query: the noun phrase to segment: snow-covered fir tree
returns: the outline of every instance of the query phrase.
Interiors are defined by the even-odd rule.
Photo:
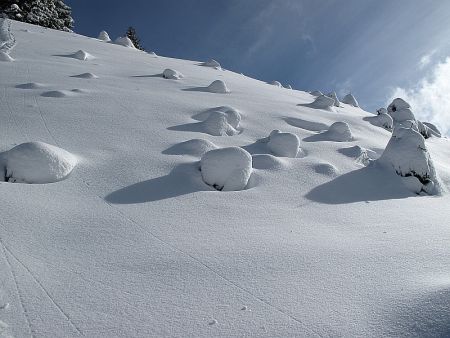
[[[59,30],[68,31],[72,30],[74,21],[71,15],[71,8],[61,0],[2,0],[0,3],[0,12],[5,14],[11,19],[25,22]]]
[[[141,45],[140,39],[138,37],[136,31],[133,27],[130,26],[127,30],[126,35],[133,43],[134,47],[140,50],[145,51],[145,50]]]

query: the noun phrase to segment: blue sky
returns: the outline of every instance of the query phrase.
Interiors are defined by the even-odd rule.
[[[446,107],[439,103],[431,109],[431,100],[447,100],[448,90],[430,97],[430,90],[438,90],[436,81],[445,81],[447,74],[450,82],[450,20],[450,1],[432,0],[207,0],[131,0],[127,1],[105,0],[67,0],[72,7],[76,33],[96,37],[100,30],[106,29],[113,38],[123,34],[130,24],[135,27],[145,48],[164,56],[194,60],[217,59],[225,68],[267,81],[276,80],[302,90],[336,91],[340,96],[351,90],[365,109],[372,111],[386,104],[393,95],[404,95],[416,104],[415,113],[440,125],[442,129],[450,130],[450,113],[442,115],[440,111]]]

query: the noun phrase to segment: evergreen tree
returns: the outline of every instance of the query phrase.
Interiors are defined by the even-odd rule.
[[[73,27],[73,20],[71,16],[71,8],[65,4],[62,0],[0,0],[0,13],[4,13],[11,19],[25,22],[63,31],[71,31]]]
[[[133,27],[130,26],[127,31],[126,34],[126,35],[132,42],[135,47],[140,50],[145,51],[145,50],[141,45],[140,39],[138,37],[136,31]]]

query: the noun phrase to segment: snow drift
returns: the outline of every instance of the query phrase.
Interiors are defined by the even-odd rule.
[[[207,87],[208,91],[212,92],[213,93],[230,93],[230,91],[224,81],[220,80],[215,80]]]
[[[173,79],[177,80],[183,78],[184,76],[183,74],[175,70],[168,68],[163,71],[163,77],[166,79]]]
[[[329,96],[321,95],[317,97],[314,102],[311,103],[310,106],[317,109],[322,109],[332,111],[335,104],[335,100]]]
[[[350,105],[354,107],[359,107],[359,105],[355,97],[350,93],[346,95],[342,100],[343,103]]]

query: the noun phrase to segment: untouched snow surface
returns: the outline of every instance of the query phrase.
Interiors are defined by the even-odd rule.
[[[440,196],[417,196],[394,170],[355,158],[365,151],[373,161],[383,153],[392,133],[363,119],[374,115],[349,105],[329,109],[333,102],[319,107],[310,105],[317,97],[298,90],[284,90],[233,72],[202,66],[201,62],[159,57],[79,35],[13,22],[11,27],[18,43],[11,55],[16,61],[0,63],[0,151],[6,151],[23,142],[41,141],[77,155],[80,161],[68,179],[50,184],[1,184],[0,259],[0,334],[18,337],[220,337],[445,336],[450,332],[450,198],[445,192]],[[220,192],[203,182],[199,160],[209,150],[240,146],[251,154],[253,169],[246,190]],[[213,136],[196,127],[196,114],[225,105],[241,112],[240,132],[232,136]],[[432,137],[424,141],[435,170],[446,191],[450,184],[450,146],[447,138]],[[274,128],[299,136],[303,156],[294,158],[273,156],[263,141]],[[337,143],[322,135],[334,122],[346,122],[354,138]],[[224,81],[232,92],[225,95],[208,92],[205,88],[217,79]],[[164,79],[160,74],[170,67],[186,76],[177,82]],[[96,57],[82,61],[67,56],[80,49]],[[52,91],[74,94],[55,98],[41,94]],[[97,79],[72,77],[84,73],[96,74]],[[18,87],[29,82],[45,85],[28,88]]]

